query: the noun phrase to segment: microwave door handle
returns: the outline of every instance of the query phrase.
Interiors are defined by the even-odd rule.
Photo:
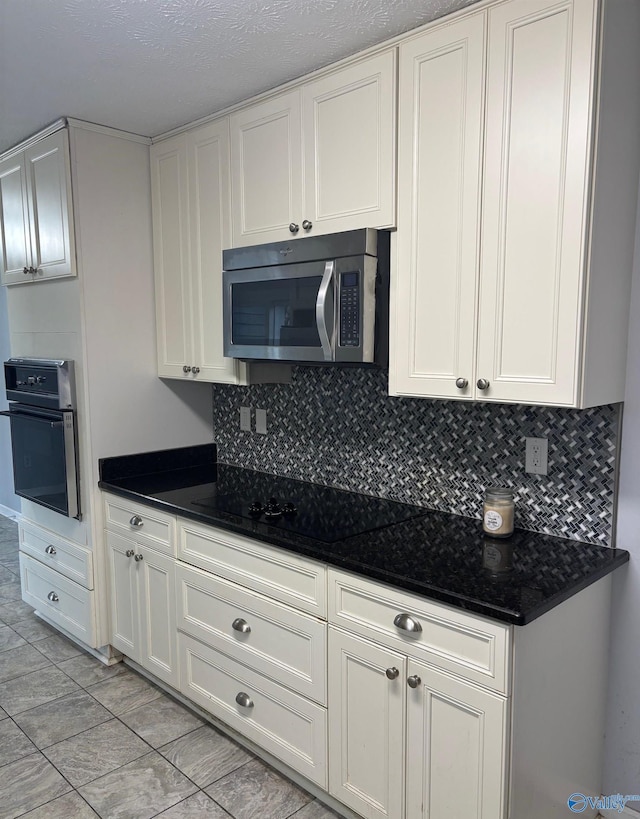
[[[328,294],[335,268],[335,261],[326,261],[324,272],[318,293],[316,305],[316,316],[317,326],[325,361],[331,361],[333,358],[332,343],[327,327],[326,311]]]

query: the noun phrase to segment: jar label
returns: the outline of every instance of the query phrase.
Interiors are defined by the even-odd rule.
[[[502,515],[498,512],[494,510],[489,510],[485,513],[484,520],[484,524],[486,529],[490,531],[497,531],[502,527],[503,523],[503,519]]]

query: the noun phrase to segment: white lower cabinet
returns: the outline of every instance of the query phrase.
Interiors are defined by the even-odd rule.
[[[23,552],[19,552],[22,598],[48,619],[86,644],[95,647],[95,624],[94,593],[67,578],[58,572],[42,564]]]
[[[175,596],[174,586],[175,570],[175,559],[107,530],[106,537],[109,559],[111,627],[111,642],[113,646],[138,663],[159,679],[176,687],[180,684],[177,663]]]
[[[524,627],[516,627],[343,571],[259,541],[107,496],[107,542],[110,566],[112,643],[117,649],[251,743],[325,791],[346,813],[373,819],[563,819],[569,793],[601,793],[601,739],[605,723],[606,679],[592,670],[606,667],[612,578],[603,578]],[[92,627],[92,592],[23,552],[21,562],[25,598],[75,635]],[[45,539],[24,532],[35,555],[42,551]]]
[[[424,664],[415,662],[399,652],[329,627],[329,705],[331,714],[329,740],[329,789],[331,794],[367,819],[380,817],[418,819],[499,819],[505,815],[505,759],[508,699]]]
[[[180,691],[199,705],[321,787],[326,789],[326,748],[327,714],[326,709],[270,680],[262,674],[235,661],[218,651],[185,634],[179,633],[181,677]]]

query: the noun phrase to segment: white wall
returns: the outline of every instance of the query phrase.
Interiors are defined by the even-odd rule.
[[[631,554],[630,564],[614,573],[609,690],[605,751],[604,794],[640,794],[640,788],[640,210],[637,226],[627,374],[626,395],[624,412],[618,514],[617,546],[628,550]],[[640,802],[630,802],[627,807],[640,811]]]
[[[20,507],[20,500],[13,492],[13,479],[9,419],[0,417],[0,505],[18,511]],[[8,322],[6,287],[0,287],[0,363],[10,357],[10,340]],[[7,406],[4,388],[4,375],[0,372],[0,409],[5,410]]]

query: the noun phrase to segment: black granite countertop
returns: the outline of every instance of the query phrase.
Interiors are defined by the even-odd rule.
[[[168,512],[241,534],[441,602],[520,626],[528,623],[628,561],[629,552],[517,529],[509,539],[497,540],[486,537],[478,520],[385,501],[392,520],[401,519],[383,527],[328,542],[290,530],[283,518],[273,525],[200,504],[229,486],[286,485],[288,490],[314,494],[314,485],[216,463],[215,444],[100,460],[100,488]],[[351,519],[359,520],[371,514],[373,500],[363,495],[338,492],[338,500],[347,495]],[[346,515],[345,506],[341,505],[342,527]],[[349,532],[349,526],[335,530]]]

